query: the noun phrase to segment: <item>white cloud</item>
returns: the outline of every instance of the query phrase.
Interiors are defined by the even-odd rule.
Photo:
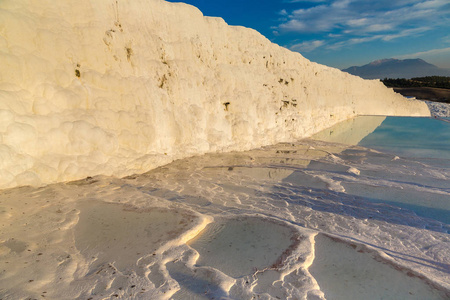
[[[336,42],[325,47],[327,48],[325,49],[336,50],[340,49],[346,46],[347,44],[348,46],[347,41],[339,41],[341,42]]]
[[[288,17],[288,21],[279,25],[280,30],[300,32],[323,32],[330,31],[337,25],[346,22],[348,18],[348,14],[343,11],[342,13],[331,13],[329,5],[322,4],[306,9],[298,9],[291,12]]]
[[[418,52],[410,54],[399,56],[395,57],[401,59],[405,59],[414,58],[431,56],[443,54],[450,55],[450,47],[446,48],[438,49],[427,50],[429,51]]]
[[[335,50],[340,49],[346,46],[349,46],[364,43],[382,39],[384,37],[381,35],[375,35],[377,36],[361,37],[357,38],[353,38],[343,41],[338,42],[331,44],[326,47],[328,49]]]
[[[417,35],[430,30],[432,29],[429,27],[418,27],[420,28],[409,29],[403,30],[395,34],[391,34],[383,36],[382,40],[386,41],[390,41],[395,39],[410,36]]]
[[[283,20],[279,20],[280,24],[272,29],[280,36],[288,32],[293,33],[304,33],[315,36],[315,40],[302,42],[291,46],[291,50],[302,52],[309,52],[318,49],[336,50],[351,46],[375,41],[390,42],[403,38],[420,36],[429,31],[447,25],[450,18],[450,2],[446,0],[379,0],[375,1],[359,0],[344,0],[314,1],[286,0],[290,3],[303,2],[309,2],[309,8],[290,10],[286,9],[282,11]],[[442,40],[450,44],[450,35]]]
[[[371,32],[388,31],[393,29],[393,28],[392,24],[373,24],[369,26],[368,26],[366,30],[367,32]]]
[[[324,41],[319,40],[316,40],[312,41],[307,41],[300,43],[294,45],[290,47],[290,50],[300,52],[300,53],[305,52],[310,52],[314,50],[319,47],[323,46],[324,45]]]
[[[281,25],[278,27],[282,30],[289,31],[305,31],[307,28],[307,24],[295,19],[289,21],[288,22]]]
[[[335,0],[331,5],[332,8],[339,9],[344,9],[348,8],[349,4],[353,1],[351,0]]]
[[[377,40],[390,41],[399,38],[420,34],[431,29],[427,27],[422,27],[424,28],[420,28],[404,30],[396,34],[382,34],[372,35],[361,37],[355,37],[344,40],[346,41],[341,41],[329,44],[326,48],[328,49],[335,50],[340,49],[344,47],[363,43],[370,42]]]
[[[362,26],[367,25],[368,21],[368,19],[366,18],[362,18],[358,19],[352,19],[347,21],[347,25],[349,25],[351,27],[358,27]]]
[[[363,43],[373,41],[381,38],[382,37],[378,35],[376,36],[365,37],[359,38],[353,38],[347,41],[347,43],[351,44],[351,45]]]
[[[416,7],[422,9],[437,9],[447,4],[449,4],[448,0],[429,0],[431,1],[426,1],[416,4]]]
[[[286,19],[276,28],[280,33],[287,32],[310,33],[326,33],[348,39],[359,38],[363,40],[378,39],[388,41],[399,38],[418,34],[440,25],[450,17],[450,3],[446,0],[380,0],[376,1],[358,0],[334,0],[330,1],[308,1],[306,2],[317,2],[315,6],[309,8],[290,11],[284,10]],[[420,29],[411,29],[411,24],[420,24]],[[291,0],[290,3],[307,1]]]
[[[288,11],[287,13],[286,9],[282,9],[279,13],[279,15],[286,16],[288,15]]]

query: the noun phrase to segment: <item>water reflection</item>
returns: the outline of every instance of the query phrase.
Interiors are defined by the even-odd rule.
[[[361,146],[377,150],[384,153],[369,152],[361,157],[357,157],[358,163],[364,163],[365,167],[361,169],[359,178],[339,175],[339,170],[334,170],[325,166],[318,168],[340,183],[347,194],[363,197],[372,202],[389,204],[414,211],[417,215],[450,224],[450,185],[448,179],[450,172],[450,124],[441,120],[429,118],[397,117],[381,117],[363,116],[339,124],[315,135],[314,138],[325,141],[336,142]],[[353,156],[355,149],[350,149],[339,155],[342,159],[347,160]],[[308,168],[315,168],[316,163],[312,162]]]
[[[340,123],[317,134],[311,137],[317,140],[361,146],[382,151],[393,153],[397,155],[420,159],[450,159],[450,123],[440,119],[409,117],[391,117],[369,116],[361,116]],[[445,166],[448,167],[447,161]]]
[[[388,117],[373,133],[365,137],[358,145],[370,148],[377,149],[384,151],[394,152],[399,155],[415,158],[421,158],[450,160],[450,124],[441,120],[429,118],[395,117]],[[447,168],[450,165],[446,164]]]
[[[313,139],[325,141],[330,142],[346,144],[351,145],[356,145],[360,143],[364,138],[373,132],[385,121],[386,117],[384,116],[365,116],[361,117],[358,117],[341,122],[330,128],[324,130],[312,136]]]

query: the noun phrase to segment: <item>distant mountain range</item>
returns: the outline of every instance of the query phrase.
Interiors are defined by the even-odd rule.
[[[392,58],[390,59],[386,59],[378,60],[362,66],[354,66],[341,70],[351,74],[359,76],[365,79],[401,78],[405,78],[407,79],[415,77],[434,76],[450,76],[450,69],[442,69],[421,59],[409,59],[401,60]]]

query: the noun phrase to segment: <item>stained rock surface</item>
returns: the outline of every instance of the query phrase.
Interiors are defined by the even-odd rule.
[[[28,185],[36,186],[101,174],[123,176],[146,171],[177,159],[207,152],[243,150],[284,141],[292,141],[313,134],[338,122],[360,114],[380,115],[430,115],[426,105],[403,97],[386,88],[379,81],[366,81],[338,70],[311,62],[299,55],[272,43],[254,30],[227,25],[222,19],[206,17],[197,9],[188,5],[157,0],[76,0],[58,1],[6,0],[0,2],[0,144],[0,188]]]

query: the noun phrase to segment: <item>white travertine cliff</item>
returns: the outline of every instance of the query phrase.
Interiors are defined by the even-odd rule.
[[[198,9],[184,4],[167,3],[161,0],[2,0],[0,7],[0,188],[28,185],[36,185],[76,179],[99,174],[122,176],[145,171],[178,158],[214,151],[242,150],[284,141],[291,141],[308,136],[341,121],[357,115],[430,115],[425,104],[404,98],[383,86],[380,81],[366,81],[338,70],[311,62],[300,55],[273,44],[254,30],[229,26],[221,19],[204,17]]]

